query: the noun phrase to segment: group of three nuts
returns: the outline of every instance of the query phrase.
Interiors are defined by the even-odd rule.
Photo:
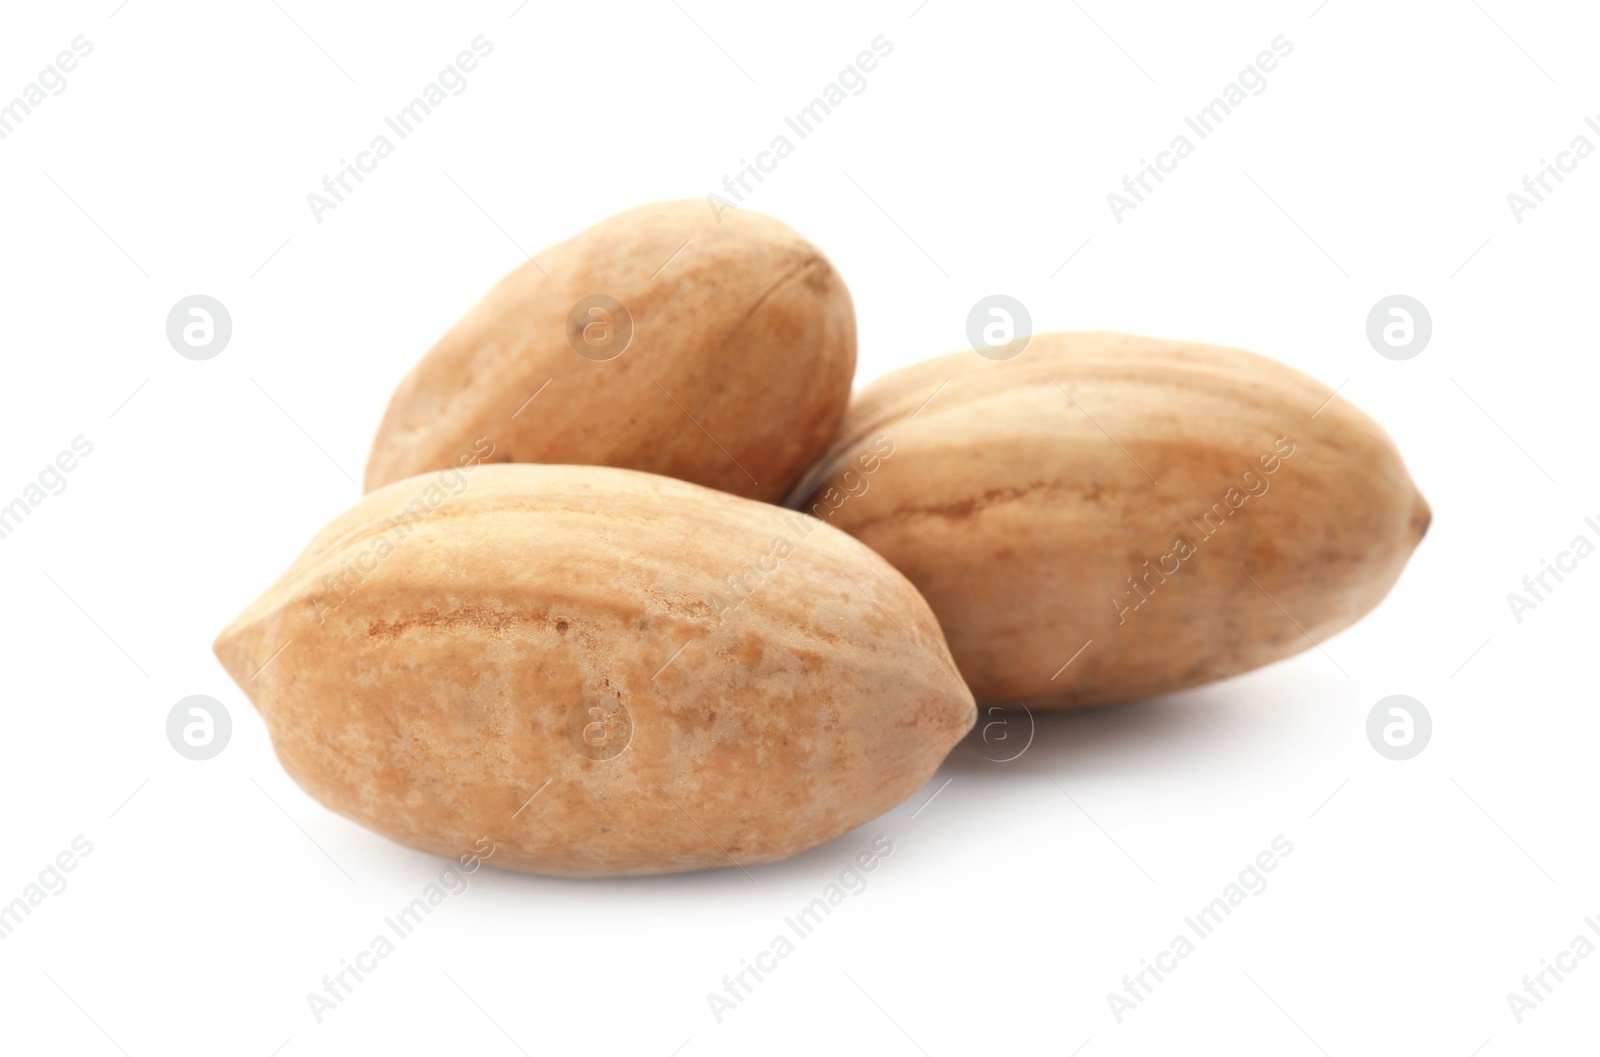
[[[715,217],[698,201],[651,204],[614,217],[538,255],[494,287],[401,382],[380,425],[366,472],[367,496],[324,528],[278,581],[220,634],[215,652],[263,716],[284,769],[322,804],[398,841],[444,856],[492,839],[496,866],[555,875],[645,874],[774,861],[836,837],[907,800],[973,725],[977,700],[1062,709],[1119,704],[1235,675],[1293,654],[1349,625],[1381,601],[1425,531],[1431,514],[1383,430],[1307,375],[1238,350],[1107,333],[980,336],[986,348],[919,362],[851,393],[857,351],[851,295],[825,255],[780,222],[739,209]],[[430,479],[485,437],[493,451],[449,494]],[[331,608],[318,595],[359,554],[363,571]]]

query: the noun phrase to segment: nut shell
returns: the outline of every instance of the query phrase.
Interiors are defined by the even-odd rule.
[[[929,360],[885,376],[856,394],[838,442],[796,490],[797,505],[862,540],[906,574],[937,613],[961,672],[979,699],[1021,699],[1050,708],[1125,702],[1235,675],[1309,648],[1359,619],[1385,596],[1429,524],[1430,513],[1392,442],[1377,424],[1316,381],[1275,361],[1233,349],[1113,334],[1036,334],[1016,359],[995,362],[970,352]]]
[[[507,276],[441,339],[399,385],[378,430],[366,471],[367,491],[413,475],[450,468],[478,436],[492,441],[495,461],[607,465],[667,475],[747,497],[777,502],[834,438],[849,398],[856,351],[854,308],[842,279],[819,250],[779,221],[742,209],[718,218],[703,200],[655,203],[621,213],[540,254]]]
[[[605,467],[481,465],[402,481],[369,495],[322,531],[282,578],[220,635],[215,653],[263,716],[284,769],[312,796],[328,807],[408,846],[454,857],[492,840],[492,866],[556,875],[645,874],[775,861],[838,836],[900,803],[922,785],[975,720],[973,698],[958,678],[933,614],[904,577],[854,539],[802,515],[667,478]]]

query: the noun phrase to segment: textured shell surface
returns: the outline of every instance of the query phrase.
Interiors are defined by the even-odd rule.
[[[348,817],[411,847],[453,857],[492,841],[491,865],[560,876],[653,873],[774,861],[838,836],[900,803],[922,785],[975,720],[972,696],[958,677],[933,613],[902,575],[857,541],[809,517],[672,479],[625,470],[592,467],[482,464],[407,479],[370,494],[324,529],[279,580],[220,635],[215,652],[263,717],[283,767],[313,798]]]
[[[1309,648],[1371,611],[1393,585],[1432,517],[1392,442],[1376,423],[1313,379],[1270,359],[1228,348],[1104,333],[1034,335],[1018,357],[997,361],[969,352],[925,361],[873,381],[855,396],[838,442],[797,487],[792,504],[861,539],[907,575],[937,613],[960,670],[979,699],[1020,699],[1049,708],[1098,705],[1133,700],[1238,674]]]
[[[821,251],[776,219],[739,209],[718,217],[703,200],[660,202],[616,215],[535,256],[506,277],[438,341],[396,389],[376,436],[366,471],[367,490],[421,473],[449,468],[479,438],[487,438],[493,461],[607,465],[663,474],[752,498],[777,501],[833,438],[848,401],[856,353],[854,308],[843,281]]]

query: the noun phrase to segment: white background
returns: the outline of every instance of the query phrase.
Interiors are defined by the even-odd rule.
[[[1593,50],[1600,22],[1587,4],[1454,0],[1209,3],[737,3],[718,0],[423,5],[105,0],[95,5],[13,5],[0,32],[0,101],[10,97],[81,33],[94,51],[0,146],[3,414],[0,503],[11,501],[79,434],[94,451],[0,548],[5,627],[0,902],[9,902],[79,834],[94,850],[0,946],[0,1047],[8,1052],[287,1055],[398,1052],[705,1054],[1557,1054],[1594,1048],[1600,957],[1589,958],[1518,1025],[1505,998],[1600,915],[1593,762],[1600,740],[1593,659],[1600,558],[1588,560],[1518,624],[1505,597],[1600,515],[1593,463],[1599,160],[1589,159],[1519,224],[1505,197],[1600,114]],[[256,714],[210,655],[211,639],[357,491],[367,448],[393,385],[446,327],[528,253],[642,201],[711,193],[880,34],[894,52],[747,200],[821,245],[851,285],[860,318],[860,379],[963,346],[967,309],[996,291],[1022,299],[1039,329],[1113,329],[1241,346],[1291,362],[1368,411],[1394,435],[1436,518],[1394,593],[1371,616],[1317,650],[1225,683],[1118,710],[1043,719],[1023,757],[995,765],[965,743],[913,800],[857,831],[783,864],[647,880],[561,881],[482,870],[319,1024],[305,1001],[442,867],[321,809],[281,773]],[[1138,209],[1114,221],[1105,198],[1281,33],[1293,55]],[[495,51],[341,206],[314,222],[305,198],[480,33]],[[1254,896],[1119,1025],[1105,1000],[1280,833],[1295,849]],[[870,879],[719,1025],[705,1001],[879,834],[896,849]],[[233,715],[233,741],[212,761],[184,760],[166,742],[166,713],[191,693],[218,697]],[[164,336],[168,309],[194,292],[225,302],[235,334],[215,360],[180,359]],[[1415,360],[1380,358],[1364,337],[1368,309],[1393,292],[1425,302],[1435,334]],[[1424,701],[1435,731],[1422,755],[1397,764],[1368,746],[1366,713],[1393,692]]]

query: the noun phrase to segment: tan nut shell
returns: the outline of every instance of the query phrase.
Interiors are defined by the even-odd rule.
[[[483,436],[494,444],[494,461],[609,465],[668,475],[743,496],[777,502],[834,437],[849,398],[856,353],[854,306],[841,278],[818,249],[773,218],[739,209],[716,216],[704,200],[649,204],[610,218],[542,253],[507,276],[436,344],[396,390],[377,434],[366,472],[367,491],[418,473],[449,468]],[[570,325],[569,315],[580,300],[599,293],[622,303],[632,321],[632,339],[616,358],[598,361],[579,354],[586,314]],[[620,343],[619,318],[594,335]]]
[[[491,866],[556,875],[646,874],[774,861],[834,838],[897,805],[921,786],[975,721],[973,698],[957,676],[932,612],[903,577],[859,542],[802,515],[663,477],[596,467],[487,465],[410,479],[369,495],[322,531],[283,577],[218,637],[215,653],[260,711],[284,768],[309,794],[334,811],[414,848],[456,857],[492,840]],[[630,723],[589,733],[586,700],[620,701]],[[598,759],[585,746],[622,747],[620,754]]]
[[[1232,349],[1113,334],[1036,334],[1018,358],[995,362],[970,351],[923,362],[881,378],[857,393],[838,443],[797,489],[798,504],[870,545],[909,577],[937,613],[960,670],[977,696],[1069,708],[1128,701],[1241,673],[1306,649],[1354,622],[1383,599],[1428,526],[1430,513],[1388,436],[1372,420],[1307,376],[1263,357]],[[1268,475],[1259,462],[1282,436],[1295,447]],[[875,460],[870,442],[881,435],[893,454]],[[1189,540],[1193,554],[1181,559],[1178,540]]]

